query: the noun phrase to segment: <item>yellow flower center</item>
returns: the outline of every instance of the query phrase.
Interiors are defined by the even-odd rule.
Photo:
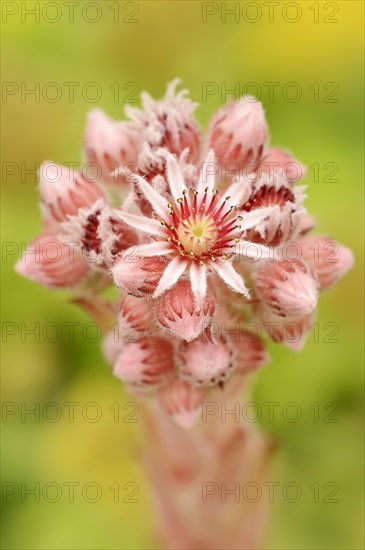
[[[217,232],[215,221],[210,216],[198,215],[191,215],[186,219],[181,221],[177,229],[177,235],[180,242],[185,251],[190,254],[195,256],[199,256],[203,253],[209,253],[213,248],[215,243]]]

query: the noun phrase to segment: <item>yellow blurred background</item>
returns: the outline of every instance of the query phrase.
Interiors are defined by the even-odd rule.
[[[68,2],[2,2],[2,42],[3,118],[1,214],[3,247],[2,274],[2,399],[4,403],[2,459],[3,507],[2,548],[7,549],[155,549],[148,486],[138,466],[138,424],[127,420],[139,418],[126,404],[131,400],[109,370],[93,331],[83,338],[87,316],[68,301],[68,292],[52,292],[15,274],[13,268],[23,245],[41,231],[36,183],[36,165],[47,159],[62,163],[80,161],[86,112],[96,106],[121,119],[125,102],[138,100],[140,91],[145,90],[160,98],[167,82],[179,76],[195,101],[202,103],[196,114],[203,127],[225,98],[225,89],[258,94],[266,109],[273,144],[287,147],[310,168],[305,182],[309,185],[307,207],[318,221],[317,232],[326,233],[355,250],[356,266],[335,288],[321,296],[318,314],[318,338],[311,332],[303,352],[298,355],[282,347],[270,345],[272,360],[252,381],[253,397],[266,412],[265,402],[279,402],[278,412],[291,401],[299,405],[303,418],[291,424],[278,413],[272,423],[265,412],[261,420],[262,428],[276,437],[279,445],[268,478],[280,484],[298,483],[304,496],[294,504],[279,496],[271,506],[265,549],[363,549],[362,521],[363,505],[363,373],[362,255],[363,247],[363,20],[364,4],[360,1],[235,2],[163,1],[149,0],[134,2],[74,2],[72,10]],[[48,331],[45,339],[23,334],[37,323]],[[69,341],[67,325],[75,322],[75,341]],[[52,322],[63,328],[59,341],[52,330]],[[66,403],[77,403],[71,423]],[[24,414],[38,402],[41,414]],[[39,484],[40,497],[25,492]],[[60,421],[50,421],[57,413],[57,405],[62,407]],[[336,486],[335,502],[326,502]],[[74,503],[68,496],[74,483]],[[315,484],[320,494],[314,499]]]

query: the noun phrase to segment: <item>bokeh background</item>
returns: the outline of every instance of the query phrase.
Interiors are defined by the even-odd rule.
[[[167,82],[179,75],[195,100],[201,103],[204,82],[216,83],[215,90],[198,109],[197,116],[203,127],[222,100],[221,91],[239,86],[250,93],[261,93],[270,126],[273,144],[289,147],[302,162],[309,166],[307,207],[318,220],[318,230],[353,248],[357,266],[334,289],[322,295],[318,315],[319,339],[310,334],[304,351],[298,355],[282,347],[271,345],[272,362],[252,379],[252,396],[267,412],[264,402],[280,402],[279,413],[287,402],[297,402],[303,414],[299,422],[289,423],[276,413],[274,423],[263,413],[261,428],[276,437],[279,445],[268,478],[283,485],[291,481],[301,485],[303,496],[295,505],[278,496],[273,504],[265,544],[266,549],[363,549],[363,440],[362,421],[363,371],[362,257],[363,245],[363,5],[362,1],[296,2],[301,12],[298,22],[292,3],[279,2],[272,22],[263,2],[226,2],[227,8],[239,8],[238,14],[224,18],[222,3],[210,2],[209,11],[217,11],[203,22],[201,1],[149,1],[131,2],[80,2],[70,23],[68,9],[63,2],[39,2],[41,9],[50,4],[38,20],[23,8],[34,9],[35,2],[2,2],[2,80],[13,86],[13,95],[3,96],[2,185],[1,233],[4,243],[15,243],[13,253],[2,259],[2,400],[23,410],[36,404],[78,402],[73,423],[64,410],[60,421],[54,423],[27,415],[23,421],[19,412],[2,419],[2,481],[18,483],[18,494],[3,496],[2,548],[7,549],[128,549],[155,548],[147,483],[137,464],[139,423],[127,423],[125,405],[130,399],[117,379],[113,378],[91,330],[86,342],[80,331],[90,319],[70,303],[68,292],[52,292],[15,274],[13,268],[21,246],[41,231],[35,166],[47,158],[62,163],[80,160],[86,112],[97,105],[116,118],[122,118],[125,100],[138,98],[142,89],[160,98]],[[32,334],[22,340],[20,323],[27,327],[76,322],[74,343],[70,341],[65,328],[59,341],[51,343],[52,333],[38,342]],[[61,499],[53,503],[24,493],[38,482],[41,488],[52,481],[63,488]],[[93,424],[82,417],[81,408],[92,401],[100,405],[103,417]],[[82,498],[81,490],[89,482],[97,483],[103,494],[94,504]],[[61,87],[61,97],[53,102],[41,95],[50,81]],[[139,484],[138,503],[122,502],[131,491],[125,483]],[[336,403],[335,423],[324,422],[327,403]],[[328,482],[338,484],[337,503],[322,502],[332,492]],[[66,482],[76,482],[74,503],[69,502]],[[301,98],[293,103],[294,89],[285,86],[292,81],[302,92]],[[70,101],[66,82],[80,83]],[[40,97],[21,94],[21,90],[39,87]],[[316,503],[311,488],[317,482],[320,487],[320,502]],[[93,101],[95,89],[86,85],[96,82],[102,95]],[[270,97],[268,82],[277,82],[274,98]],[[120,487],[119,503],[109,486]],[[319,408],[319,422],[314,422],[314,405]],[[120,422],[114,422],[114,410],[120,410]],[[338,327],[331,343],[331,326]],[[50,487],[48,500],[56,496]],[[13,327],[16,334],[5,333]],[[96,410],[87,410],[91,418]],[[48,88],[50,99],[55,92]]]

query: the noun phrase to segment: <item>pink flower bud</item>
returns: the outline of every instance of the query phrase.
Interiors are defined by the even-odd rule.
[[[120,305],[120,312],[118,320],[120,334],[125,337],[126,341],[133,341],[136,337],[137,333],[139,335],[154,331],[157,327],[154,312],[154,305],[152,301],[144,298],[138,298],[132,295],[126,295],[121,298]]]
[[[46,217],[50,217],[57,222],[61,222],[67,220],[68,216],[77,214],[79,208],[92,206],[99,199],[104,197],[104,194],[97,184],[89,180],[81,173],[71,168],[61,166],[51,162],[45,162],[40,166],[39,181],[39,185],[42,201],[44,205],[43,211]]]
[[[102,250],[102,242],[99,235],[100,217],[102,212],[106,207],[104,200],[100,199],[90,207],[79,209],[76,215],[70,216],[67,221],[62,222],[61,227],[61,237],[64,242],[76,243],[83,252],[84,258],[93,266],[99,265],[103,264]]]
[[[305,166],[295,159],[289,151],[276,147],[272,147],[267,150],[258,170],[272,175],[275,172],[279,172],[287,183],[291,184],[297,182],[305,176],[307,171]]]
[[[248,166],[252,172],[261,160],[268,138],[268,128],[262,104],[254,98],[250,96],[245,96],[238,102],[230,102],[217,111],[210,123],[208,131],[208,144],[214,151],[220,164],[224,164],[226,170],[236,170],[238,173]]]
[[[109,183],[118,183],[118,176],[113,172],[124,167],[128,164],[130,169],[133,162],[136,166],[138,147],[138,141],[136,137],[129,129],[126,123],[115,121],[100,109],[93,109],[88,113],[88,117],[84,140],[86,157],[88,162],[95,163],[100,167],[102,178]]]
[[[311,231],[316,225],[316,220],[311,216],[307,214],[305,214],[300,217],[300,219],[298,223],[297,230],[299,235],[304,235]]]
[[[138,239],[136,233],[132,228],[121,221],[111,208],[107,207],[101,211],[97,234],[101,244],[101,254],[102,260],[107,267],[111,267],[120,254],[138,242]]]
[[[195,388],[190,384],[178,378],[174,378],[171,382],[162,388],[159,393],[159,403],[162,409],[169,415],[171,415],[177,424],[184,428],[189,428],[193,426],[197,419],[201,410],[203,402],[207,394],[206,388]]]
[[[250,212],[254,209],[259,208],[264,208],[270,206],[276,206],[268,216],[259,224],[247,232],[245,238],[254,242],[267,245],[276,246],[281,243],[286,242],[296,234],[302,217],[306,215],[306,211],[302,203],[305,197],[304,190],[302,186],[291,187],[277,171],[272,175],[263,173],[260,178],[252,182],[249,196],[245,198],[241,206],[244,212]]]
[[[231,346],[234,350],[234,360],[236,368],[235,373],[245,375],[261,367],[269,361],[269,356],[265,348],[265,344],[258,335],[252,331],[241,330],[234,332],[235,331],[230,331],[226,334]]]
[[[301,247],[303,258],[312,269],[318,279],[319,283],[321,289],[327,289],[337,283],[353,265],[354,259],[352,251],[348,248],[338,244],[337,242],[326,236],[305,236],[299,242]]]
[[[180,81],[176,79],[168,85],[165,96],[159,100],[154,100],[147,92],[142,92],[141,96],[142,102],[142,110],[127,105],[125,110],[128,117],[132,120],[131,125],[141,137],[141,141],[146,142],[153,149],[164,148],[179,156],[185,149],[189,150],[188,157],[189,163],[196,164],[200,156],[201,137],[199,126],[196,121],[193,114],[197,104],[192,102],[187,96],[187,89],[176,92],[176,88]]]
[[[200,339],[190,343],[182,343],[179,356],[181,375],[193,385],[202,385],[206,386],[215,385],[227,379],[234,367],[233,358],[233,353],[228,344],[221,339],[213,343],[207,340]]]
[[[167,381],[173,372],[174,364],[174,349],[172,343],[167,339],[155,336],[142,337],[138,342],[128,343],[125,345],[118,357],[114,367],[114,374],[126,383],[130,390],[143,390],[152,389]]]
[[[210,329],[215,308],[215,304],[209,294],[206,295],[201,308],[196,304],[190,282],[184,279],[180,279],[172,288],[164,293],[159,299],[157,305],[157,317],[160,324],[175,336],[190,342]]]
[[[267,261],[258,269],[254,275],[254,280],[258,296],[273,312],[280,316],[303,316],[312,312],[316,308],[318,293],[316,280],[307,265],[301,261],[278,260],[280,261]]]
[[[118,356],[122,350],[125,344],[118,330],[117,331],[114,327],[113,330],[108,331],[103,339],[102,348],[105,357],[109,363],[113,365],[117,360]]]
[[[117,287],[136,296],[150,295],[154,292],[167,265],[166,259],[158,256],[154,257],[139,257],[133,254],[133,249],[122,255],[111,271],[114,280]]]
[[[15,268],[17,272],[25,277],[29,278],[49,287],[72,287],[76,285],[85,277],[89,270],[87,264],[78,250],[62,242],[53,234],[42,234],[32,241],[21,258],[17,263]]]
[[[264,329],[268,333],[269,342],[282,343],[294,351],[299,352],[303,347],[308,333],[314,321],[314,312],[300,317],[293,317],[289,319],[275,315],[271,310],[261,305],[257,310],[258,316]]]

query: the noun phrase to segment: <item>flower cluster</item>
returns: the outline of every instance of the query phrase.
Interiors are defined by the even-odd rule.
[[[18,272],[49,287],[73,289],[76,302],[86,308],[105,329],[104,351],[117,375],[130,391],[156,400],[162,409],[183,426],[191,426],[209,392],[220,391],[235,378],[259,368],[268,360],[265,343],[268,337],[299,350],[313,321],[319,292],[334,285],[354,263],[351,251],[328,237],[309,234],[315,224],[304,207],[305,187],[297,184],[305,175],[305,167],[286,150],[269,146],[269,131],[261,103],[249,95],[223,106],[211,119],[205,142],[193,113],[197,105],[188,98],[186,90],[176,92],[177,80],[169,85],[164,99],[156,101],[144,92],[141,109],[126,107],[127,122],[114,121],[97,108],[89,114],[84,143],[85,167],[77,171],[47,161],[41,166],[39,181],[44,232],[31,243],[16,267]],[[113,284],[121,293],[114,304],[103,297],[103,291]]]

